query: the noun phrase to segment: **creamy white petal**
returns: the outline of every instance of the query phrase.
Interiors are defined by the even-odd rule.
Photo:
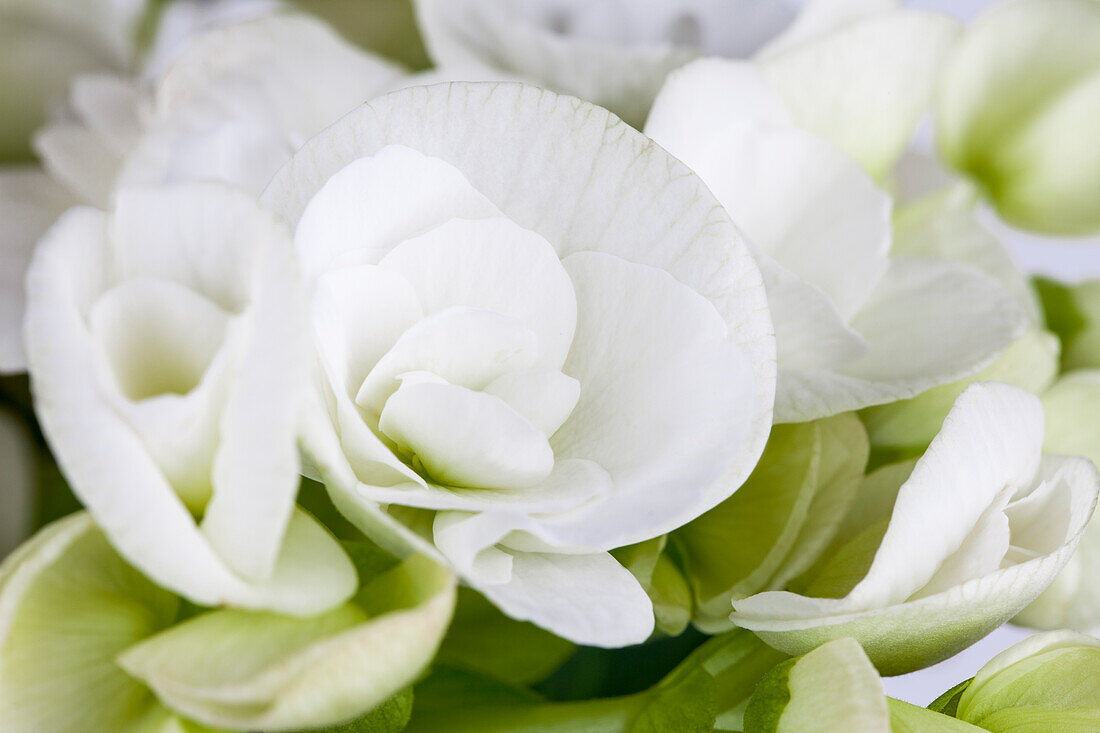
[[[702,178],[759,250],[822,291],[845,318],[850,318],[864,302],[886,270],[891,236],[891,202],[887,195],[878,189],[855,162],[815,135],[790,127],[772,127],[731,122],[700,159],[682,157]]]
[[[110,150],[98,135],[80,124],[68,122],[61,122],[48,125],[35,134],[35,148],[50,175],[65,185],[83,201],[105,209],[109,206],[120,162],[116,154]]]
[[[576,304],[572,285],[552,245],[539,235],[503,218],[477,220],[452,220],[423,235],[400,244],[379,261],[381,267],[400,272],[413,285],[426,312],[434,313],[450,306],[464,306],[492,311],[514,317],[537,335],[540,351],[537,367],[560,369],[572,342],[576,318]]]
[[[295,244],[305,276],[314,277],[330,269],[357,264],[375,264],[399,243],[427,232],[455,218],[477,219],[500,216],[499,211],[455,168],[445,162],[400,145],[389,145],[383,149],[349,160],[319,185],[296,222]]]
[[[634,576],[607,553],[576,555],[530,553],[512,551],[512,580],[503,584],[474,584],[475,588],[511,617],[532,622],[576,643],[593,646],[616,647],[640,643],[649,637],[654,627],[652,603]]]
[[[410,452],[433,480],[451,486],[508,490],[520,490],[534,486],[549,476],[554,464],[554,453],[543,434],[499,398],[450,384],[414,383],[403,384],[387,401],[379,419],[379,429],[402,449]]]
[[[816,40],[864,18],[879,13],[897,9],[900,5],[900,0],[807,0],[792,23],[781,33],[767,43],[757,54],[757,58],[765,58]]]
[[[739,484],[720,482],[730,471],[737,472],[735,447],[751,433],[751,419],[743,407],[752,399],[754,380],[748,355],[728,339],[725,324],[710,303],[662,271],[603,254],[579,252],[563,261],[572,276],[578,299],[578,327],[572,351],[563,371],[582,383],[579,404],[552,440],[556,456],[594,459],[612,475],[617,491],[568,520],[562,530],[567,544],[608,549],[650,538],[680,525],[706,510],[716,492],[732,493]]]
[[[100,74],[87,74],[76,78],[72,84],[70,102],[80,119],[103,143],[116,156],[123,156],[135,146],[140,132],[140,112],[143,98],[139,86],[125,77]]]
[[[410,372],[429,372],[450,383],[478,391],[502,374],[534,366],[539,352],[539,338],[517,318],[491,311],[454,305],[428,316],[405,331],[366,376],[356,396],[356,404],[379,415],[390,396],[397,390],[401,375]]]

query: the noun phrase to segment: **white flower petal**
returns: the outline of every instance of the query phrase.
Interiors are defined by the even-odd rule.
[[[302,202],[303,208],[296,217],[295,243],[305,275],[309,278],[331,269],[356,264],[375,264],[388,252],[401,242],[427,232],[455,218],[477,219],[501,216],[500,212],[451,165],[400,145],[391,145],[349,160],[323,182],[312,196]]]
[[[537,367],[560,370],[572,342],[576,318],[576,304],[572,285],[553,247],[542,237],[503,218],[450,221],[423,235],[399,244],[378,262],[381,267],[398,271],[413,285],[426,312],[430,314],[451,306],[464,306],[492,311],[514,317],[537,335],[540,351]]]
[[[311,307],[313,329],[320,357],[333,389],[349,397],[355,395],[372,369],[407,329],[423,317],[423,309],[415,291],[402,275],[371,265],[362,265],[328,271],[317,279]]]
[[[377,95],[402,75],[404,70],[343,40],[332,27],[306,14],[273,13],[252,21],[236,23],[196,35],[158,81],[147,134],[127,159],[119,178],[127,185],[157,185],[200,177],[223,181],[257,194],[284,162],[300,145],[367,99]]]
[[[755,389],[750,361],[743,350],[727,339],[726,326],[710,303],[663,272],[604,254],[578,253],[563,261],[573,280],[578,302],[578,327],[572,350],[563,371],[582,383],[579,404],[552,440],[557,457],[590,458],[610,472],[617,490],[567,522],[562,531],[566,544],[608,549],[647,539],[680,525],[708,509],[719,493],[729,494],[741,483],[725,482],[729,472],[738,473],[742,467],[729,463],[729,447],[745,440],[752,427],[743,408]]]
[[[105,208],[109,206],[120,162],[118,158],[94,132],[77,123],[63,122],[48,125],[35,134],[35,148],[49,174],[70,189],[83,201]]]
[[[797,422],[911,397],[933,387],[972,375],[988,365],[1027,328],[1027,319],[1013,295],[990,277],[968,266],[913,258],[894,258],[881,282],[849,325],[865,339],[869,348],[864,356],[835,369],[801,369],[783,373],[783,390],[777,394],[776,411],[778,422]]]
[[[25,370],[25,359],[23,353],[24,276],[36,243],[41,236],[66,208],[76,203],[74,197],[53,179],[35,168],[11,166],[0,169],[0,373],[11,373]]]
[[[554,464],[554,454],[544,435],[499,398],[451,384],[413,383],[402,385],[387,401],[379,419],[379,429],[402,449],[410,452],[433,480],[449,486],[507,490],[522,490],[536,485],[549,476]]]
[[[767,43],[757,54],[757,58],[765,58],[818,39],[866,17],[879,13],[897,9],[901,5],[900,0],[806,0],[792,23],[781,33]]]
[[[733,124],[756,122],[762,124],[787,125],[791,120],[783,101],[764,76],[756,64],[720,58],[707,58],[696,60],[671,73],[661,89],[646,120],[645,134],[691,167],[708,163],[708,154],[715,141]]]
[[[511,372],[496,378],[485,387],[483,391],[501,398],[548,437],[552,436],[571,414],[580,397],[580,383],[575,379],[555,370],[532,370]]]
[[[789,127],[769,127],[733,120],[699,158],[681,156],[676,145],[669,148],[700,175],[733,218],[759,250],[822,291],[846,319],[856,313],[887,268],[891,234],[891,203],[889,197],[877,188],[855,162],[813,134]]]
[[[77,77],[73,82],[70,95],[70,101],[81,120],[103,143],[113,153],[118,156],[126,154],[137,142],[140,131],[139,111],[142,98],[140,86],[124,77],[100,74],[88,74]]]
[[[911,9],[873,15],[818,39],[771,56],[761,62],[765,74],[787,104],[795,123],[827,138],[857,160],[875,179],[883,176],[903,152],[922,113],[929,107],[938,71],[944,57],[958,34],[958,22],[948,16]]]
[[[459,306],[453,306],[428,316],[405,331],[368,374],[356,396],[356,404],[379,415],[387,401],[397,389],[401,375],[410,372],[428,372],[448,382],[473,390],[480,390],[497,377],[514,370],[530,368],[535,364],[539,346],[537,336],[518,319],[491,311]]]
[[[507,584],[474,584],[477,589],[509,616],[534,623],[576,643],[604,647],[617,647],[644,642],[654,630],[653,605],[635,577],[607,553],[574,555],[509,552],[512,556],[512,577]]]

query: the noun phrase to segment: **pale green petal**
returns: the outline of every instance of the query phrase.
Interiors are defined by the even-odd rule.
[[[635,576],[652,601],[657,630],[669,636],[677,636],[683,632],[691,620],[694,602],[688,581],[678,566],[665,551],[668,539],[667,535],[612,551],[612,555]]]
[[[214,611],[183,623],[123,652],[118,661],[129,673],[149,685],[167,706],[203,723],[237,729],[280,730],[328,726],[353,718],[381,703],[413,682],[433,657],[451,618],[455,597],[454,575],[435,562],[421,556],[414,556],[365,584],[355,602],[308,619],[232,610]]]
[[[941,153],[953,166],[974,177],[1009,223],[1053,234],[1084,234],[1100,230],[1100,213],[1095,204],[1100,192],[1100,140],[1095,133],[1100,107],[1100,5],[1090,0],[1026,0],[998,4],[972,24],[946,66],[937,104],[937,131]]]
[[[855,733],[891,733],[890,713],[881,680],[870,661],[854,639],[842,638],[827,643],[803,656],[779,665],[761,681],[749,702],[745,717],[745,729],[762,733],[829,733],[835,731],[851,731]]]
[[[889,698],[887,700],[890,712],[891,733],[980,733],[983,729],[974,726],[946,715],[913,705],[900,700]]]
[[[50,524],[8,558],[0,568],[0,719],[6,733],[86,733],[90,731],[132,731],[155,709],[156,702],[151,693],[114,663],[120,651],[171,624],[177,616],[178,598],[152,584],[118,556],[85,512]]]

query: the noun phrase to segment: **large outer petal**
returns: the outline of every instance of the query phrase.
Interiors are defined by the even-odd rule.
[[[63,469],[75,491],[124,557],[165,586],[203,605],[233,604],[247,607],[277,609],[290,614],[309,615],[339,603],[354,591],[355,576],[349,561],[325,530],[304,514],[292,520],[272,577],[264,583],[249,584],[233,573],[215,552],[133,430],[111,408],[91,367],[96,357],[83,315],[91,298],[102,290],[107,256],[107,216],[87,209],[74,209],[62,219],[40,244],[28,275],[27,351],[39,418]]]
[[[726,214],[698,178],[653,143],[604,110],[578,100],[520,84],[460,83],[402,90],[362,106],[304,146],[279,173],[262,197],[294,227],[311,198],[334,173],[358,158],[372,155],[387,145],[400,144],[458,167],[478,191],[510,218],[553,243],[561,257],[577,251],[598,251],[663,269],[710,300],[727,324],[730,340],[747,352],[758,384],[752,406],[752,428],[730,470],[697,507],[700,511],[719,502],[745,479],[762,450],[770,426],[775,368],[775,344],[759,271]]]
[[[59,184],[36,168],[20,166],[0,169],[0,374],[24,371],[26,367],[23,351],[24,277],[36,243],[41,236],[65,209],[76,203],[75,198]]]

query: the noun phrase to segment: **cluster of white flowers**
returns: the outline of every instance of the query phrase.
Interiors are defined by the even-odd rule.
[[[1046,234],[1100,233],[1100,4],[1092,0],[1006,0],[970,25],[888,0],[600,0],[259,1],[0,0],[0,468],[3,472],[0,584],[0,729],[14,733],[321,729],[356,719],[359,731],[400,731],[410,719],[410,687],[436,659],[490,673],[516,649],[469,651],[496,633],[615,649],[695,626],[711,634],[739,627],[778,660],[851,636],[881,673],[905,673],[945,659],[1016,616],[1037,626],[1100,629],[1100,605],[1088,574],[1100,572],[1100,540],[1086,532],[1100,486],[1100,459],[1100,294],[1047,281],[1037,292],[978,214]],[[410,730],[446,730],[448,712],[429,690]],[[744,707],[745,695],[718,702],[709,719]],[[69,516],[55,505],[69,489],[83,508]],[[488,713],[460,730],[495,730]]]

